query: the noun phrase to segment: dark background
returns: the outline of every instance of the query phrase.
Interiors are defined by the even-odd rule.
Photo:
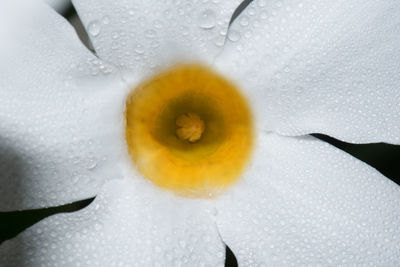
[[[400,185],[400,146],[381,143],[373,144],[366,144],[358,145],[342,142],[328,136],[318,134],[314,134],[314,136],[335,146],[374,167],[384,175],[395,182]],[[6,240],[15,236],[26,228],[51,215],[64,212],[73,212],[81,209],[90,204],[94,198],[85,200],[62,206],[44,209],[40,209],[14,212],[0,212],[0,244]],[[73,24],[79,34],[82,41],[90,48],[91,47],[74,9],[71,6],[63,15]],[[237,266],[236,260],[232,252],[227,248],[226,266]],[[232,20],[236,18],[240,11],[252,1],[248,0],[238,8],[233,17]]]

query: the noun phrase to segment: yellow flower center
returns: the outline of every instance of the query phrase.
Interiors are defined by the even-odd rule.
[[[206,67],[198,64],[179,65],[158,74],[137,86],[127,98],[126,111],[126,138],[130,155],[134,164],[141,174],[158,186],[172,191],[186,197],[200,197],[207,198],[216,196],[222,192],[239,178],[249,158],[252,147],[253,137],[253,128],[251,115],[246,101],[233,84]]]

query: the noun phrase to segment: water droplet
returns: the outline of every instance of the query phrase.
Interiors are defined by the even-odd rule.
[[[249,20],[247,16],[243,16],[240,20],[240,25],[244,26],[248,26],[249,24]]]
[[[155,246],[155,251],[156,253],[160,253],[162,250],[163,249],[159,246]]]
[[[261,7],[263,7],[267,5],[267,1],[265,0],[259,0],[258,2],[258,6]]]
[[[185,248],[186,246],[186,242],[184,240],[180,240],[179,243],[179,245],[182,247],[180,248]]]
[[[302,87],[296,87],[295,90],[297,94],[302,94],[304,92],[304,88]]]
[[[143,54],[144,52],[144,47],[143,46],[138,44],[135,48],[135,52],[138,54]]]
[[[188,27],[184,26],[183,26],[180,31],[181,31],[182,35],[186,36],[187,35],[191,32],[190,31]]]
[[[108,16],[104,16],[102,19],[102,23],[106,25],[110,23],[110,20]]]
[[[156,26],[154,27],[158,29],[162,28],[163,24],[162,21],[158,20],[155,20],[153,23],[153,25]]]
[[[170,261],[174,258],[173,257],[170,252],[167,251],[165,254],[165,258],[169,261]]]
[[[95,230],[99,231],[100,230],[102,229],[102,225],[101,225],[98,223],[96,223],[95,226]]]
[[[99,22],[96,20],[97,21],[93,21],[88,24],[87,28],[90,35],[95,36],[99,35],[100,31],[101,31],[101,27]]]
[[[238,42],[236,41],[240,40],[241,36],[239,32],[234,30],[230,30],[232,31],[229,31],[228,35],[228,39],[233,42]]]
[[[157,36],[157,32],[153,30],[146,30],[145,32],[145,36],[148,38],[155,38]]]
[[[224,45],[225,39],[223,36],[218,36],[218,37],[214,39],[214,44],[218,47],[222,47]]]
[[[88,168],[90,170],[94,169],[97,165],[96,161],[92,159],[90,159],[88,163],[87,169]]]
[[[156,48],[160,46],[160,42],[158,41],[154,41],[151,43],[151,46],[152,48]]]
[[[215,27],[216,23],[216,16],[215,12],[209,9],[206,10],[202,12],[201,12],[198,18],[198,25],[202,28],[207,29],[211,29]]]
[[[115,40],[119,38],[119,33],[117,32],[113,32],[112,34],[112,38]]]

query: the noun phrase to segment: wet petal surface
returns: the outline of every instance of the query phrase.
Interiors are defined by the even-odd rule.
[[[151,0],[130,1],[126,0],[118,1],[100,0],[80,0],[73,2],[85,26],[97,53],[101,58],[118,66],[127,68],[134,71],[134,75],[141,73],[147,73],[155,68],[168,66],[172,63],[195,60],[209,63],[220,50],[224,43],[228,25],[234,11],[241,1],[237,0],[226,1],[222,0],[213,1],[205,0],[176,1],[172,0],[163,1]]]
[[[2,10],[8,12],[9,17],[2,16],[0,34],[4,36],[0,53],[0,210],[13,210],[37,208],[64,204],[94,196],[104,180],[117,178],[119,174],[115,163],[118,162],[123,144],[123,106],[122,93],[124,86],[119,77],[112,68],[95,57],[82,45],[71,26],[62,18],[42,2],[20,1],[25,3],[30,13],[26,14],[17,7],[22,3],[15,2],[17,13],[12,15],[10,6]]]
[[[111,181],[105,185],[92,204],[80,211],[69,214],[61,214],[50,217],[40,222],[13,239],[4,243],[0,247],[0,265],[5,266],[223,266],[225,254],[225,247],[218,235],[209,202],[178,198],[168,193],[158,190],[148,182],[138,182],[128,179]]]
[[[389,180],[367,165],[330,145],[312,137],[294,138],[260,134],[257,152],[249,169],[239,185],[217,200],[217,222],[222,238],[235,254],[240,266],[287,266],[318,265],[396,266],[400,263],[400,232],[398,226],[400,219],[400,187]]]
[[[399,18],[400,6],[399,1],[359,1],[325,0],[316,2],[307,0],[285,1],[254,0],[231,26],[227,44],[222,55],[218,58],[216,64],[229,75],[238,80],[252,101],[260,128],[277,132],[286,135],[299,135],[311,133],[323,133],[348,142],[358,143],[381,142],[400,144],[400,90],[398,90],[400,83],[400,52],[399,48],[400,38]]]

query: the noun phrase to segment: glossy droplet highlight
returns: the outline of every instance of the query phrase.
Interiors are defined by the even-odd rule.
[[[95,20],[95,21],[90,22],[87,27],[88,33],[92,36],[98,36],[100,34],[101,30],[101,26],[99,21]]]
[[[139,44],[137,46],[136,44],[135,51],[136,53],[141,55],[142,54],[146,51],[145,50],[143,46]]]
[[[215,27],[216,25],[216,15],[214,11],[209,9],[207,9],[200,13],[199,17],[198,18],[198,24],[201,28],[206,29],[211,29]]]
[[[104,16],[102,19],[102,23],[105,25],[108,25],[110,22],[110,18],[108,16]]]
[[[126,111],[126,138],[129,152],[133,164],[143,176],[158,186],[172,191],[182,196],[207,198],[216,196],[222,192],[239,178],[249,159],[253,141],[253,132],[252,117],[246,101],[233,84],[212,70],[202,65],[191,64],[189,65],[179,65],[160,73],[138,85],[127,98]]]
[[[228,34],[228,39],[232,42],[236,42],[240,40],[241,36],[239,32],[234,30],[230,30]]]

